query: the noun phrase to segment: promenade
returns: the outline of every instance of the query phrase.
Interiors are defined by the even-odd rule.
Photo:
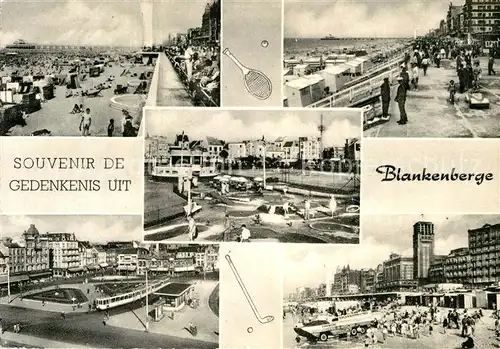
[[[485,138],[498,137],[500,133],[500,76],[487,76],[487,57],[481,57],[480,62],[482,73],[482,77],[480,81],[481,91],[490,101],[490,109],[470,109],[468,104],[465,100],[465,94],[456,93],[457,100],[454,106],[447,101],[449,94],[447,88],[450,80],[454,80],[458,85],[458,79],[455,68],[455,62],[443,61],[440,69],[432,65],[428,70],[427,76],[422,76],[424,71],[420,70],[419,86],[418,91],[409,91],[406,106],[408,121],[406,125],[398,125],[399,115],[398,105],[394,101],[396,90],[392,91],[390,110],[391,117],[390,121],[363,131],[365,137],[421,137],[444,138]]]
[[[184,107],[194,106],[191,99],[182,82],[174,69],[173,65],[165,54],[160,53],[161,56],[160,61],[158,82],[157,91],[157,106]]]

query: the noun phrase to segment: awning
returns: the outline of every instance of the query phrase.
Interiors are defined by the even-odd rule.
[[[134,266],[120,265],[122,266],[118,266],[117,269],[119,271],[135,271],[136,269],[136,267]]]
[[[52,275],[52,271],[48,270],[46,271],[34,272],[30,274],[29,275],[30,278],[34,278],[46,276],[50,276]]]
[[[8,280],[8,278],[5,274],[5,276],[0,276],[0,284],[6,284],[10,281],[10,283],[14,283],[18,282],[25,281],[29,280],[29,277],[26,275],[16,275],[10,276],[10,280]]]
[[[83,271],[83,268],[81,267],[78,267],[74,268],[68,268],[67,270],[72,273],[81,272]]]

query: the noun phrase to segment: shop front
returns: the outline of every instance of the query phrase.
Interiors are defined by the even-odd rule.
[[[170,283],[164,287],[154,293],[154,295],[158,295],[162,299],[164,299],[165,303],[163,306],[165,311],[178,311],[184,307],[193,296],[194,290],[194,284],[180,283]]]

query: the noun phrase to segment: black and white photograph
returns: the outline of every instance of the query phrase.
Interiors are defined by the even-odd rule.
[[[146,244],[141,242],[142,231],[141,216],[54,216],[1,216],[0,269],[0,280],[2,347],[99,348],[107,347],[134,348],[217,348],[219,328],[219,246],[195,244]]]
[[[500,7],[497,1],[436,0],[403,2],[364,1],[335,2],[284,0],[284,33],[283,82],[285,107],[360,107],[364,109],[364,137],[487,138],[498,137],[500,130],[500,79],[496,74],[496,61],[500,56],[500,29],[499,25]]]
[[[500,215],[416,215],[364,215],[362,224],[363,244],[355,246],[315,246],[307,249],[301,246],[287,246],[284,259],[284,347],[291,348],[307,347],[316,348],[449,348],[493,348],[498,346],[499,301],[500,297],[498,266],[498,240],[500,236]]]
[[[149,242],[168,241],[212,241],[326,243],[359,243],[360,181],[361,147],[361,111],[357,109],[301,110],[201,110],[193,108],[181,110],[146,109],[145,172],[144,239]]]
[[[71,0],[29,2],[18,0],[7,0],[1,2],[0,57],[0,135],[21,136],[71,136],[134,137],[140,132],[143,106],[219,106],[220,0],[182,2],[173,0],[159,2],[151,0],[116,2],[75,1]]]

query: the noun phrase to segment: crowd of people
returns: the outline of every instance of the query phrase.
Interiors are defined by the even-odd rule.
[[[191,44],[187,44],[182,46],[174,46],[166,49],[166,53],[172,61],[176,70],[182,79],[195,105],[216,106],[220,106],[220,51],[218,46],[195,46]]]
[[[456,93],[476,92],[479,87],[479,82],[483,73],[480,65],[479,56],[481,52],[479,45],[475,44],[469,45],[465,45],[455,40],[442,38],[423,38],[415,42],[413,46],[413,53],[407,52],[401,65],[401,71],[397,78],[398,84],[396,95],[394,100],[398,103],[400,117],[398,124],[403,125],[408,122],[405,106],[407,98],[407,93],[411,90],[418,91],[420,74],[420,70],[426,77],[429,67],[434,66],[441,69],[441,61],[445,59],[454,62],[458,83],[453,79],[449,81],[448,86],[449,97],[448,101],[453,104],[455,100]],[[391,92],[388,78],[386,78],[380,88],[382,104],[382,119],[387,120],[389,117],[389,107],[391,100]],[[494,67],[495,61],[493,49],[488,56],[488,75],[496,75]]]

